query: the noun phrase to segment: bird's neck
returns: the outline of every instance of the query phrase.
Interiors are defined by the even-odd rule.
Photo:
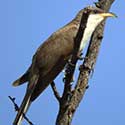
[[[103,17],[101,17],[98,15],[94,16],[96,15],[90,15],[88,18],[85,30],[83,36],[80,47],[80,51],[82,51],[85,47],[91,36],[94,31],[99,23],[103,20]],[[75,21],[74,22],[78,24],[78,28],[79,27],[81,18],[80,20],[78,19]]]

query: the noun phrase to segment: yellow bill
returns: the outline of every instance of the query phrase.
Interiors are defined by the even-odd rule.
[[[117,15],[113,13],[108,13],[110,12],[106,13],[101,13],[100,15],[104,17],[104,18],[109,17],[115,17],[116,19]]]

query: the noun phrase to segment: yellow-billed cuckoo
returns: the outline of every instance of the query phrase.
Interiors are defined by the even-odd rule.
[[[79,27],[82,15],[86,8],[87,9],[90,11],[87,11],[88,17],[86,26],[80,47],[80,51],[84,48],[88,40],[91,36],[96,27],[107,17],[111,17],[116,16],[112,13],[106,13],[102,10],[98,8],[88,6],[90,7],[85,8],[80,11],[79,12],[73,20],[63,27],[52,34],[37,50],[34,56],[33,57],[31,66],[29,68],[24,75],[23,75],[13,83],[13,86],[17,86],[21,85],[26,82],[28,82],[27,89],[25,96],[18,112],[15,119],[13,124],[16,125],[20,125],[23,118],[23,113],[25,114],[28,109],[30,105],[46,88],[56,77],[63,69],[67,62],[73,50],[74,40],[75,37]]]

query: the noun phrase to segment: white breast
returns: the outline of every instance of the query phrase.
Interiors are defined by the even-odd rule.
[[[97,26],[104,18],[98,14],[91,14],[88,19],[86,27],[84,33],[80,47],[80,51],[82,51],[85,47],[92,34]]]

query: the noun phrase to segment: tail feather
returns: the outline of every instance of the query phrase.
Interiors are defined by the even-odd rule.
[[[32,101],[31,100],[32,93],[33,93],[35,88],[38,81],[39,75],[32,75],[34,76],[30,79],[26,94],[23,100],[19,110],[13,123],[13,125],[21,125],[21,123],[23,119],[23,115],[26,114],[27,111]]]
[[[15,81],[14,81],[12,85],[16,87],[17,86],[21,85],[26,82],[27,82],[29,78],[30,68],[29,68],[27,72],[18,79]]]
[[[27,111],[31,103],[30,99],[31,95],[30,97],[29,94],[25,94],[27,95],[25,96],[21,105],[18,113],[13,123],[13,125],[21,125],[21,121],[23,120],[23,116]]]

